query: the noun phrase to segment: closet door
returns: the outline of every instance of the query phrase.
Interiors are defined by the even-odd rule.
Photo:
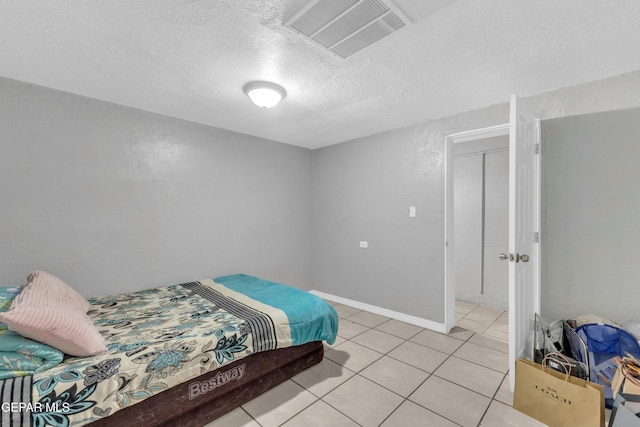
[[[454,195],[455,263],[456,299],[504,310],[508,310],[508,265],[494,256],[508,246],[508,179],[509,173],[508,138],[502,137],[477,141],[471,151],[454,156]]]
[[[482,156],[476,153],[455,156],[454,161],[454,226],[456,231],[454,236],[456,299],[478,303],[481,295],[482,253]]]

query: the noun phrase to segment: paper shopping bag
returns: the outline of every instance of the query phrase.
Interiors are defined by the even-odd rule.
[[[513,407],[518,410],[552,427],[604,427],[604,390],[602,386],[576,377],[549,369],[541,365],[525,359],[520,359],[516,361],[515,376],[515,385]]]

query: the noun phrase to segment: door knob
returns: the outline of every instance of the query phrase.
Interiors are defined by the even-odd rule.
[[[519,255],[521,254],[516,254],[516,262],[520,261],[524,262],[528,262],[529,260],[529,256],[525,254]]]
[[[502,253],[500,254],[499,255],[499,259],[502,260],[506,260],[513,261],[514,257],[512,254]]]

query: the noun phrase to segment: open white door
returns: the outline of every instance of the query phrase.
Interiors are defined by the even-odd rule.
[[[539,261],[539,156],[540,144],[539,123],[521,101],[513,94],[510,100],[510,121],[509,140],[510,157],[509,172],[509,254],[501,254],[501,258],[509,261],[509,352],[510,386],[513,392],[515,379],[515,361],[521,357],[533,358],[533,348],[534,314],[540,311]]]

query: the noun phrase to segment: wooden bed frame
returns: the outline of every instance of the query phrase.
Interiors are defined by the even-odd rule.
[[[97,427],[138,425],[148,427],[201,427],[207,423],[229,412],[319,362],[323,359],[324,351],[323,342],[317,341],[298,346],[257,353],[241,359],[162,392],[143,401],[90,424]],[[221,373],[226,373],[226,382],[220,386],[216,376],[220,377]]]

